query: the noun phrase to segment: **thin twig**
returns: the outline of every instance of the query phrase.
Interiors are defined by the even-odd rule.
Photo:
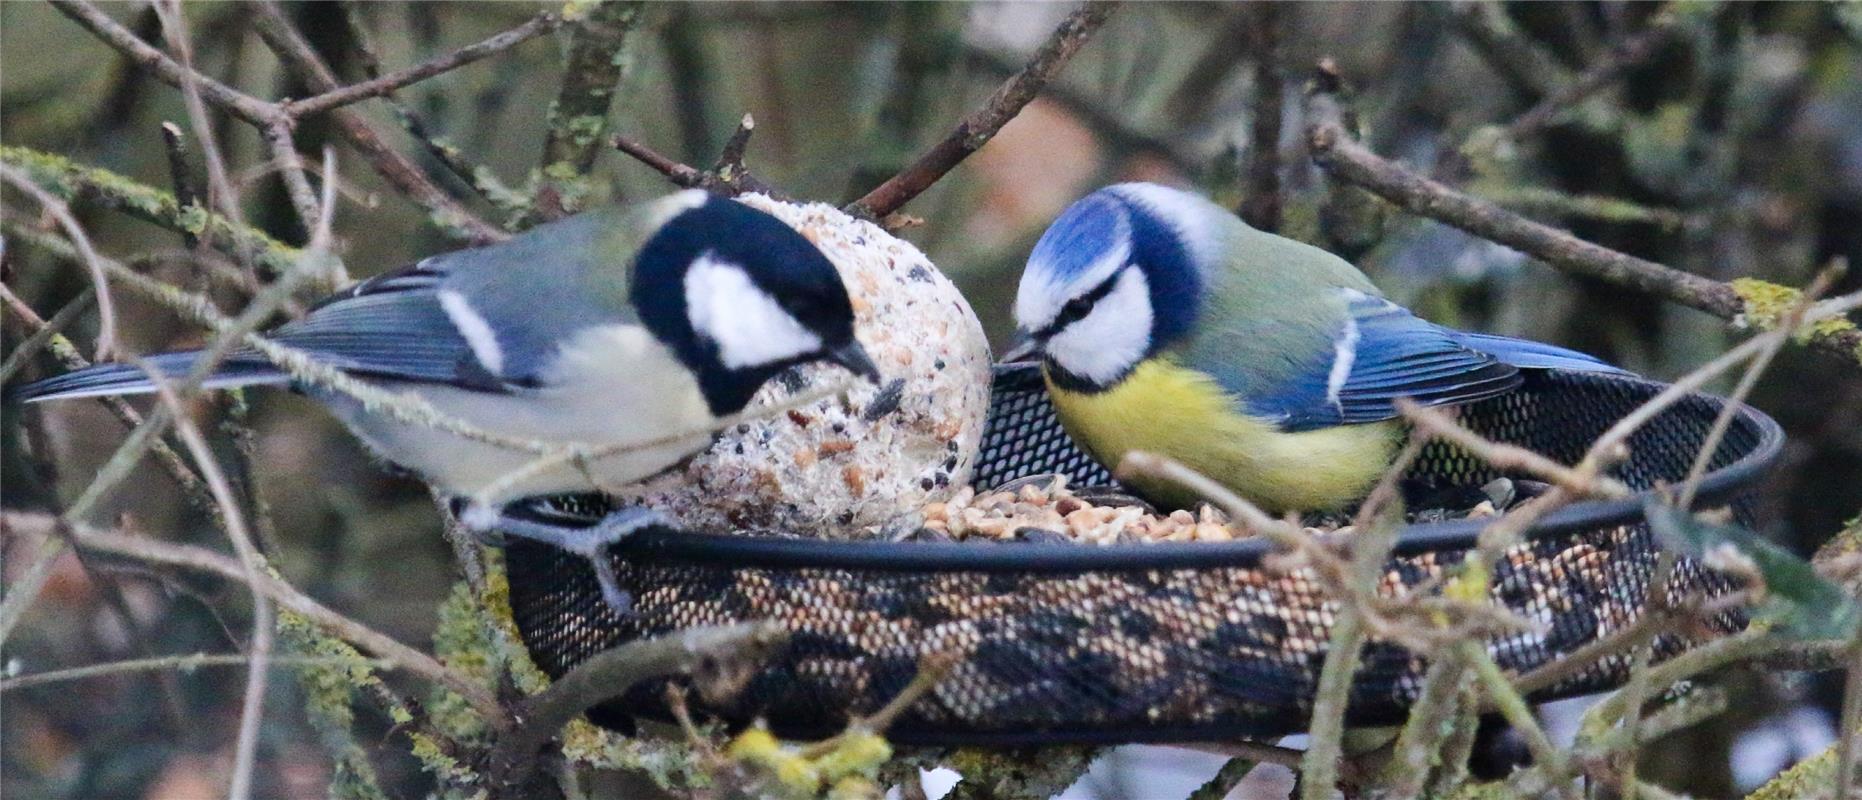
[[[391,668],[405,669],[461,695],[495,730],[507,725],[506,714],[490,694],[471,679],[425,654],[317,602],[286,582],[267,573],[259,576],[257,585],[277,606],[297,613],[330,630],[335,635],[386,661]],[[243,562],[203,548],[168,543],[73,523],[70,529],[79,547],[90,551],[115,555],[149,563],[211,573],[235,581],[244,582],[247,574]],[[59,519],[44,513],[7,511],[0,513],[0,531],[49,531]]]
[[[88,304],[74,300],[48,321],[40,319],[35,312],[4,285],[0,283],[0,302],[4,302],[7,312],[34,332],[14,351],[30,353],[36,342],[43,341],[48,343],[53,354],[66,369],[74,371],[92,365],[56,330],[77,315],[66,313],[83,310]],[[205,486],[174,450],[165,442],[157,440],[150,445],[164,471],[176,481],[190,501],[203,510],[218,512]],[[102,396],[97,399],[127,428],[133,430],[144,423],[143,415],[120,397]],[[12,370],[0,368],[0,381],[9,376]],[[87,291],[79,300],[92,295]],[[15,366],[10,359],[7,366]]]
[[[1553,746],[1523,697],[1516,691],[1481,643],[1468,641],[1461,643],[1457,650],[1458,657],[1469,666],[1476,679],[1510,725],[1521,734],[1533,756],[1538,768],[1548,773],[1548,779],[1559,794],[1572,800],[1578,797],[1568,779],[1570,772],[1563,752]]]
[[[966,158],[985,144],[1025,107],[1107,20],[1116,7],[1115,3],[1089,2],[1072,12],[1028,61],[1025,67],[998,87],[981,107],[964,118],[947,137],[935,145],[912,164],[848,206],[846,211],[857,216],[882,219],[890,215],[933,184]]]
[[[95,291],[99,314],[99,330],[92,360],[106,359],[116,348],[116,306],[103,268],[89,238],[64,202],[34,182],[26,172],[10,164],[0,164],[0,178],[39,203],[43,211],[57,221],[75,247],[83,264],[90,274]]]
[[[458,232],[476,243],[500,241],[509,237],[508,233],[477,216],[429,179],[421,169],[405,156],[389,147],[370,123],[352,108],[335,108],[331,113],[339,132],[382,177],[408,198],[431,212],[444,229]],[[338,81],[329,67],[275,5],[269,2],[259,5],[255,20],[259,34],[289,71],[314,91],[329,92],[338,89]]]
[[[548,126],[531,211],[520,223],[519,227],[559,218],[580,209],[590,192],[586,178],[602,149],[614,96],[625,63],[623,51],[642,10],[642,3],[607,0],[584,10],[571,25],[559,92],[549,108]]]
[[[1670,11],[1657,15],[1646,28],[1618,42],[1574,79],[1546,95],[1534,106],[1506,125],[1504,134],[1515,141],[1535,134],[1562,113],[1572,108],[1654,54],[1678,29],[1674,14]]]
[[[1423,406],[1408,398],[1397,398],[1395,406],[1401,415],[1415,426],[1418,432],[1449,442],[1496,468],[1522,470],[1579,495],[1593,494],[1608,498],[1627,497],[1633,493],[1627,486],[1612,478],[1585,474],[1529,449],[1488,439],[1462,425],[1440,409]]]
[[[138,64],[154,73],[157,78],[180,89],[189,80],[191,71],[117,23],[104,12],[86,0],[48,0],[56,9]],[[275,119],[280,112],[276,105],[246,94],[198,73],[193,73],[202,95],[206,100],[251,124],[262,127]]]
[[[238,733],[236,737],[234,766],[227,795],[234,800],[243,800],[251,796],[252,781],[274,632],[274,615],[271,603],[259,586],[259,579],[269,568],[255,546],[231,487],[205,439],[184,408],[182,399],[161,372],[138,363],[156,387],[160,400],[170,409],[178,436],[191,453],[204,480],[222,512],[225,528],[243,567],[246,581],[252,593],[253,611],[252,631],[248,644],[250,661]]]
[[[171,122],[163,122],[160,127],[168,158],[172,187],[178,206],[183,210],[196,206],[205,207],[195,186],[191,166],[189,162],[185,134],[179,126]],[[181,234],[184,246],[191,251],[200,245],[199,236],[192,231],[183,230]]]
[[[204,667],[250,666],[252,660],[249,654],[229,653],[225,654],[194,653],[125,660],[27,674],[0,680],[0,693],[49,684],[150,671],[170,671],[189,673]],[[329,657],[302,657],[280,656],[269,660],[271,667],[353,664],[353,659]],[[387,660],[365,659],[365,663],[374,668],[383,668],[393,665]]]
[[[387,96],[397,90],[503,52],[532,39],[555,30],[562,22],[562,15],[554,11],[543,11],[522,24],[476,43],[462,47],[428,61],[362,82],[338,88],[307,98],[285,101],[280,104],[284,113],[296,121],[375,97]]]
[[[1862,759],[1862,638],[1850,645],[1846,661],[1843,701],[1839,723],[1838,737],[1840,744],[1836,782],[1836,798],[1843,800],[1856,797],[1862,785],[1862,776],[1857,775],[1858,759]]]
[[[1483,200],[1462,193],[1377,156],[1348,136],[1336,119],[1318,119],[1308,132],[1315,160],[1333,176],[1365,188],[1411,212],[1437,220],[1523,252],[1562,270],[1660,296],[1730,321],[1743,320],[1748,304],[1732,286],[1582,240],[1567,232],[1525,218]],[[1862,332],[1853,327],[1830,326],[1813,334],[1807,344],[1813,349],[1838,357],[1852,365],[1862,364]]]
[[[632,642],[590,657],[526,702],[518,717],[522,722],[498,740],[489,756],[489,780],[496,794],[526,786],[538,765],[540,748],[569,721],[587,709],[621,695],[643,680],[675,673],[687,673],[760,663],[788,641],[786,631],[769,623],[742,623],[733,625],[693,628],[658,638]]]
[[[1682,483],[1675,505],[1684,511],[1691,508],[1701,481],[1718,450],[1718,446],[1748,397],[1775,357],[1789,340],[1787,336],[1775,334],[1767,337],[1768,343],[1753,357],[1744,374],[1728,396],[1704,439]],[[1805,315],[1815,303],[1846,272],[1846,261],[1840,259],[1821,272],[1801,293],[1779,322],[1778,328],[1786,332],[1799,330]]]

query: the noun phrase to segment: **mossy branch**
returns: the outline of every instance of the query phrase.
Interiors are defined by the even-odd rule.
[[[0,162],[17,167],[38,186],[64,201],[111,209],[185,235],[194,236],[236,259],[248,257],[273,276],[290,271],[301,257],[301,252],[253,228],[239,225],[198,205],[180,203],[174,195],[106,169],[79,164],[61,156],[15,145],[0,145]]]

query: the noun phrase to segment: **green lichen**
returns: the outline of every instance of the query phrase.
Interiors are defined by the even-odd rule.
[[[562,7],[561,14],[564,21],[572,23],[582,21],[588,18],[596,9],[605,4],[608,0],[567,0]]]
[[[477,773],[448,754],[436,740],[423,733],[413,732],[408,735],[412,743],[411,754],[420,761],[426,771],[443,781],[454,784],[469,785],[477,783],[480,779]]]
[[[438,623],[433,636],[434,654],[450,667],[489,690],[496,689],[502,659],[480,603],[467,586],[461,582],[440,606]],[[486,733],[485,722],[465,699],[451,690],[436,686],[428,703],[429,718],[436,729],[455,741],[480,740]]]
[[[249,253],[260,267],[274,274],[281,274],[293,268],[299,258],[300,252],[254,229],[243,227],[193,205],[183,208],[173,195],[106,169],[82,165],[57,155],[18,146],[0,145],[0,161],[24,172],[29,180],[53,195],[68,202],[93,202],[169,229],[196,235],[215,247],[232,254]]]
[[[369,661],[349,644],[326,634],[307,618],[287,610],[279,610],[276,624],[280,642],[286,649],[318,659],[295,668],[300,688],[304,695],[307,717],[334,761],[328,796],[348,800],[386,800],[367,753],[355,742],[352,730],[354,721],[353,700],[357,691],[382,685]],[[405,715],[407,710],[396,707],[390,709]]]
[[[1747,796],[1747,800],[1807,800],[1831,797],[1839,765],[1838,745],[1832,745],[1819,753],[1802,761],[1772,779]]]
[[[570,722],[561,735],[563,756],[571,762],[601,769],[635,772],[647,776],[658,788],[677,795],[711,787],[713,782],[710,773],[690,746],[682,740],[624,737],[599,728],[583,719]]]
[[[564,126],[568,133],[572,142],[581,147],[590,147],[599,141],[606,128],[607,122],[605,116],[595,115],[581,115],[568,120]]]
[[[1743,310],[1734,323],[1761,330],[1773,330],[1799,303],[1803,294],[1798,289],[1753,278],[1737,278],[1728,284],[1742,302]],[[1803,343],[1816,338],[1834,336],[1859,331],[1854,321],[1838,316],[1824,318],[1807,326],[1793,335],[1796,341]],[[1858,361],[1862,361],[1862,345],[1855,354]]]

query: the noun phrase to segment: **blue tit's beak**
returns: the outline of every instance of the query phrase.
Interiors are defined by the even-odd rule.
[[[1044,344],[1031,333],[1025,330],[1018,329],[1015,334],[1007,351],[998,359],[998,363],[1007,364],[1034,361],[1039,355]]]
[[[862,346],[856,340],[850,339],[846,343],[830,348],[826,354],[828,359],[875,384],[882,382],[883,377]]]

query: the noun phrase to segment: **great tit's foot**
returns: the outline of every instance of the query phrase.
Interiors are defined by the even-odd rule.
[[[631,613],[633,602],[631,594],[620,587],[608,552],[609,548],[645,528],[671,525],[670,520],[658,511],[642,506],[627,506],[610,512],[594,525],[587,527],[566,526],[517,517],[485,506],[469,505],[459,518],[469,530],[490,532],[501,537],[517,537],[549,545],[584,558],[593,568],[605,602],[617,613],[624,616]]]

